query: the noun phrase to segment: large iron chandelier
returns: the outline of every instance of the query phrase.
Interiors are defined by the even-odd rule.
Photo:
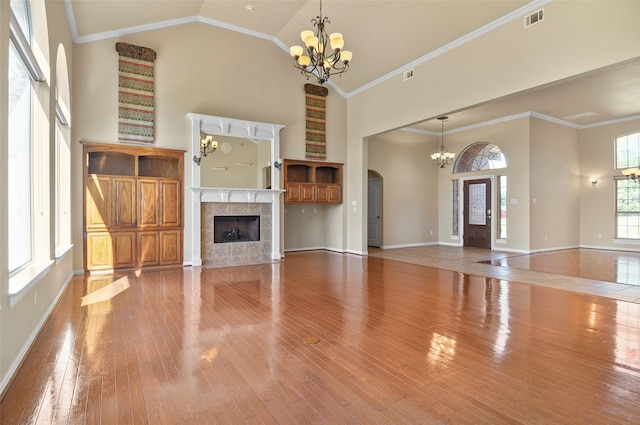
[[[431,154],[431,156],[433,163],[441,168],[445,168],[446,165],[451,164],[456,153],[446,152],[444,145],[444,122],[449,118],[444,116],[436,118],[441,121],[441,140],[440,151],[435,153]]]
[[[301,38],[306,47],[307,56],[303,47],[297,45],[290,47],[290,52],[294,60],[294,66],[302,72],[300,73],[308,79],[314,75],[321,85],[329,79],[331,75],[338,75],[347,71],[352,57],[352,51],[342,50],[344,45],[344,39],[342,33],[332,33],[328,35],[325,29],[325,25],[330,23],[328,17],[322,15],[322,0],[320,0],[320,13],[316,18],[311,20],[315,28],[315,32],[310,30],[306,30],[301,33]]]

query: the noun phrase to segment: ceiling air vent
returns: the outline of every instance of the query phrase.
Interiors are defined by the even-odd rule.
[[[524,25],[525,29],[526,28],[544,20],[544,9],[541,9],[529,15],[525,16]]]
[[[414,69],[410,69],[410,70],[404,72],[403,76],[403,80],[406,81],[413,78],[414,76]]]

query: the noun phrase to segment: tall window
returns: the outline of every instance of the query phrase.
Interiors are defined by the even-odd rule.
[[[621,239],[640,239],[640,183],[636,180],[616,179],[616,238]],[[638,167],[640,158],[640,132],[616,138],[615,144],[616,160],[616,168],[619,169]]]
[[[498,239],[507,239],[507,176],[501,175],[503,176],[498,176],[499,192],[499,207],[500,219],[498,231]]]
[[[63,45],[58,45],[56,64],[56,96],[55,109],[56,113],[55,154],[55,175],[56,179],[55,190],[55,255],[57,259],[65,254],[71,247],[71,199],[70,195],[71,183],[70,120],[69,105],[68,73],[66,52]]]
[[[46,85],[40,85],[46,79],[32,49],[32,32],[33,26],[30,6],[28,0],[10,0],[10,29],[8,87],[8,141],[7,152],[8,190],[6,196],[6,202],[8,222],[8,243],[9,293],[16,294],[30,282],[27,277],[45,267],[48,260],[49,244],[48,187],[47,183],[48,171],[47,128],[44,99],[41,95]],[[19,272],[26,268],[31,269],[24,274]],[[37,239],[38,245],[34,244]]]
[[[31,181],[31,128],[32,88],[33,80],[20,50],[23,46],[19,43],[20,39],[30,41],[31,36],[28,4],[24,1],[11,0],[11,42],[9,48],[9,79],[8,168],[9,183],[8,188],[9,254],[9,271],[13,272],[26,266],[32,259],[31,236],[32,222]]]
[[[56,257],[60,256],[71,244],[70,233],[70,188],[71,184],[70,173],[71,166],[70,161],[70,151],[68,143],[65,136],[66,117],[62,116],[57,116],[56,123],[56,194],[55,204],[56,208],[55,243]]]

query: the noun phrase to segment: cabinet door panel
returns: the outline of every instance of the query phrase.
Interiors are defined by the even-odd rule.
[[[113,228],[131,228],[136,227],[137,223],[136,204],[136,182],[134,178],[114,178],[114,186],[115,202],[113,206],[114,216]]]
[[[321,203],[325,203],[329,201],[328,185],[322,185],[318,184],[316,188],[316,198],[317,202]]]
[[[341,197],[342,191],[341,186],[337,185],[319,184],[318,183],[317,188],[316,198],[318,203],[341,203],[342,201]]]
[[[158,232],[154,231],[149,232],[138,232],[138,238],[139,260],[139,265],[144,266],[159,265],[159,253]]]
[[[113,246],[111,236],[108,232],[96,232],[94,233],[87,233],[86,242],[86,256],[87,268],[89,271],[96,270],[113,269]]]
[[[160,183],[160,198],[161,202],[160,219],[160,225],[167,227],[179,227],[182,223],[182,210],[181,187],[181,182],[176,180],[162,180]]]
[[[327,187],[328,198],[328,202],[331,203],[342,203],[342,187],[337,185],[331,185]]]
[[[155,179],[139,179],[139,198],[138,213],[139,211],[138,223],[140,227],[152,227],[158,225],[158,181]]]
[[[136,232],[116,232],[112,234],[114,248],[113,257],[114,268],[132,267],[136,266],[136,257],[137,253],[136,248]]]
[[[316,202],[316,188],[314,184],[291,183],[286,185],[286,198],[285,202],[295,203],[296,202]]]
[[[167,264],[182,264],[182,231],[178,230],[159,231],[160,239],[160,264],[164,265]]]
[[[112,194],[112,178],[90,175],[87,179],[87,186],[85,190],[85,210],[86,230],[105,230],[111,227],[112,220],[111,216]]]

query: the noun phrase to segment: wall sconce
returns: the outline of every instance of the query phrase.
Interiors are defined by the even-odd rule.
[[[590,178],[589,179],[589,180],[592,186],[596,186],[598,182],[597,178],[592,177]]]
[[[212,135],[201,134],[200,145],[200,150],[193,156],[193,160],[199,167],[202,157],[214,152],[218,146],[218,142],[214,140]]]

